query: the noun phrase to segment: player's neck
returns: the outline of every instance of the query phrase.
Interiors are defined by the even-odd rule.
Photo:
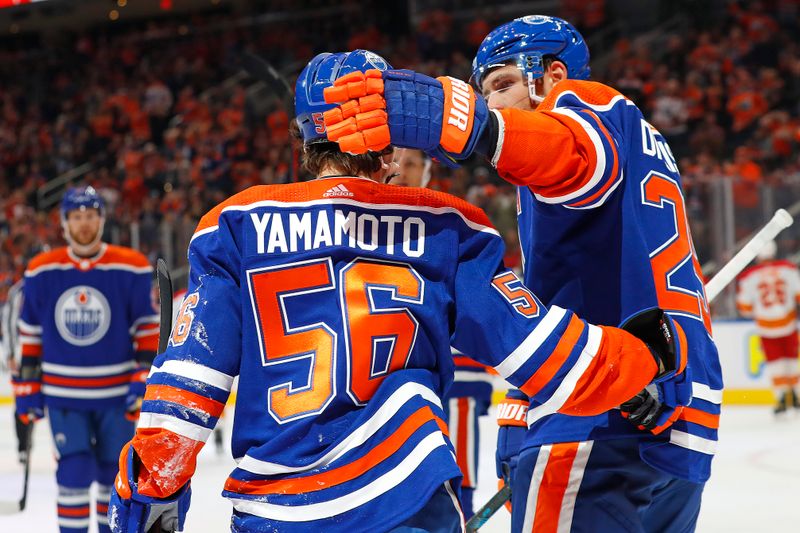
[[[341,178],[354,178],[369,179],[373,181],[378,181],[370,176],[350,174],[345,172],[341,169],[334,166],[326,165],[320,171],[316,179]]]
[[[70,246],[70,252],[78,258],[83,259],[93,259],[97,257],[101,252],[104,244],[101,240],[94,245],[89,248],[85,247],[78,247]]]

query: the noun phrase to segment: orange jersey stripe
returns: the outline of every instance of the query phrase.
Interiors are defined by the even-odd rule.
[[[198,232],[216,226],[223,209],[234,206],[244,206],[263,201],[304,202],[325,199],[324,194],[332,187],[338,184],[345,184],[347,189],[353,194],[352,200],[381,205],[395,205],[423,206],[435,208],[451,207],[457,210],[469,220],[482,226],[493,227],[483,210],[470,204],[463,200],[451,195],[433,190],[380,184],[371,180],[359,178],[344,178],[340,179],[321,179],[298,183],[279,185],[264,185],[252,187],[231,197],[215,207],[202,218],[195,231]]]
[[[685,407],[679,417],[679,419],[685,420],[685,421],[701,425],[713,429],[719,429],[719,421],[720,415],[708,413],[704,411],[695,408]]]
[[[385,460],[398,450],[411,436],[416,431],[426,423],[438,419],[429,407],[425,406],[419,409],[403,422],[396,432],[372,449],[362,457],[340,467],[317,474],[295,478],[272,480],[240,481],[229,477],[225,484],[225,490],[246,494],[299,494],[316,491],[343,483],[356,478],[366,472],[371,467]]]
[[[128,374],[105,378],[81,378],[56,376],[45,374],[42,381],[47,384],[71,387],[108,387],[116,385],[125,384],[129,383],[131,378]]]
[[[579,443],[575,442],[553,444],[544,472],[537,498],[535,519],[533,527],[533,533],[555,533],[558,529],[558,524],[564,496],[568,485],[570,474],[578,449]]]
[[[469,433],[472,429],[469,414],[469,398],[463,397],[457,399],[458,411],[458,433],[455,437],[456,458],[457,464],[462,473],[462,486],[467,487],[473,487],[473,482],[469,476],[469,472],[468,463],[469,459],[468,455],[469,451],[468,441]]]
[[[97,503],[96,505],[96,509],[97,513],[103,514],[107,514],[108,510],[108,504],[101,503]]]
[[[494,369],[476,361],[468,357],[456,355],[457,356],[453,356],[454,364],[457,366],[461,367],[480,368],[485,370],[494,372]]]
[[[756,319],[756,324],[760,327],[768,329],[777,328],[781,328],[794,322],[797,318],[796,311],[792,311],[786,316],[784,318],[772,320],[764,319]]]
[[[167,385],[149,385],[146,390],[144,401],[165,401],[172,402],[193,409],[203,411],[213,417],[219,417],[225,408],[225,404],[192,392]]]
[[[134,345],[134,349],[137,351],[150,351],[155,352],[158,348],[158,333],[156,333],[136,338]]]
[[[526,382],[520,389],[526,394],[531,397],[538,393],[542,388],[548,384],[568,358],[585,328],[583,322],[575,315],[573,315],[566,329],[553,352],[540,367]]]
[[[24,357],[40,357],[42,353],[42,344],[27,344],[23,343],[21,346],[21,355]]]
[[[87,506],[75,507],[68,507],[58,506],[58,515],[68,517],[88,517],[90,513],[90,508],[87,504]]]

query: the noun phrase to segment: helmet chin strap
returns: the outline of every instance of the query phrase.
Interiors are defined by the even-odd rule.
[[[527,72],[527,82],[529,99],[533,102],[535,102],[537,105],[544,101],[544,97],[540,96],[536,93],[536,85],[535,80],[532,72]]]
[[[62,225],[63,235],[73,253],[79,256],[88,256],[97,245],[101,241],[104,229],[105,219],[103,216],[100,221],[99,227],[95,237],[89,244],[81,244],[71,237],[66,220],[62,220]]]

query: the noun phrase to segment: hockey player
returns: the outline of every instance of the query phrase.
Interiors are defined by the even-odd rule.
[[[457,497],[460,474],[447,437],[441,398],[454,376],[450,345],[479,358],[541,403],[541,412],[600,413],[634,395],[656,376],[666,380],[683,366],[682,337],[653,335],[656,359],[641,341],[620,329],[590,325],[560,307],[545,308],[501,262],[504,244],[482,211],[448,195],[424,189],[394,187],[381,183],[394,171],[391,150],[358,156],[347,155],[325,139],[323,90],[340,77],[371,68],[388,69],[384,60],[371,52],[317,55],[298,77],[294,106],[304,145],[304,167],[318,179],[302,183],[253,187],[230,198],[202,217],[190,245],[189,290],[164,354],[158,356],[150,376],[136,435],[122,453],[109,516],[114,532],[146,531],[159,520],[164,529],[181,529],[189,501],[189,485],[198,454],[225,404],[234,376],[240,376],[232,432],[232,454],[238,461],[222,492],[233,504],[232,531],[461,531],[463,520]]]
[[[454,380],[443,402],[450,439],[453,445],[458,466],[462,474],[461,489],[461,503],[465,517],[473,516],[473,496],[478,480],[478,463],[480,456],[480,432],[479,417],[487,414],[492,401],[493,383],[492,372],[488,367],[469,358],[457,350],[453,350],[454,371]],[[399,165],[399,175],[391,180],[391,184],[414,187],[426,187],[430,180],[431,159],[420,150],[404,149],[395,149],[395,159]]]
[[[737,298],[737,307],[743,316],[754,318],[765,356],[767,371],[771,378],[776,399],[775,414],[784,413],[789,407],[800,407],[796,387],[800,378],[798,374],[798,347],[797,308],[800,303],[800,273],[796,265],[788,261],[776,260],[777,247],[774,241],[770,241],[761,251],[758,256],[758,264],[745,271],[739,278]]]
[[[87,532],[90,520],[90,485],[97,481],[96,513],[99,532],[108,532],[107,511],[110,491],[117,469],[117,458],[123,445],[133,435],[135,418],[144,393],[144,382],[157,347],[158,321],[151,301],[152,269],[145,257],[134,250],[103,243],[101,239],[105,215],[103,200],[92,187],[67,190],[61,202],[61,219],[68,246],[40,254],[31,260],[25,273],[23,305],[18,323],[22,353],[19,375],[14,384],[17,414],[29,423],[44,416],[45,405],[57,452],[58,520],[61,533]]]
[[[19,280],[8,290],[6,302],[0,308],[0,351],[5,353],[5,362],[8,368],[13,382],[18,378],[21,355],[18,335],[17,322],[21,309],[23,280]],[[17,448],[19,461],[23,463],[27,460],[28,440],[33,438],[26,429],[26,424],[15,410],[14,415],[15,434],[17,438]]]
[[[589,81],[589,53],[582,36],[567,22],[553,17],[528,15],[498,27],[485,38],[474,61],[473,81],[484,97],[463,81],[445,77],[435,79],[409,71],[368,72],[364,82],[341,80],[329,100],[345,103],[325,116],[329,139],[338,141],[343,152],[360,153],[391,145],[421,149],[449,165],[477,153],[485,155],[503,179],[519,186],[519,229],[526,285],[550,305],[569,307],[596,324],[619,324],[655,305],[669,311],[690,346],[687,371],[644,392],[617,409],[588,418],[542,411],[540,401],[533,397],[526,421],[529,428],[519,455],[512,445],[511,426],[501,428],[497,449],[502,469],[519,464],[512,476],[513,531],[585,530],[692,531],[716,446],[722,384],[717,352],[710,335],[710,320],[699,266],[693,249],[676,163],[663,136],[646,121],[636,105],[611,87]],[[514,413],[524,398],[511,398]]]

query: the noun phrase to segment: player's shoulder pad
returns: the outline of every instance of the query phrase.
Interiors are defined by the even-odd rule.
[[[29,262],[26,269],[26,274],[29,274],[41,267],[53,264],[63,263],[67,263],[70,261],[66,247],[60,247],[52,250],[40,253],[32,258]]]
[[[195,230],[193,238],[204,232],[216,229],[223,211],[230,208],[243,207],[262,201],[299,201],[303,195],[305,183],[294,183],[279,185],[259,185],[251,187],[232,196],[215,206],[202,217]]]
[[[614,88],[599,82],[584,80],[576,80],[566,79],[558,83],[537,108],[537,110],[547,111],[564,105],[587,107],[597,110],[613,106],[619,99],[630,101]]]
[[[123,264],[138,268],[151,267],[150,263],[146,257],[139,251],[127,247],[108,244],[106,252],[99,263],[110,263]]]

